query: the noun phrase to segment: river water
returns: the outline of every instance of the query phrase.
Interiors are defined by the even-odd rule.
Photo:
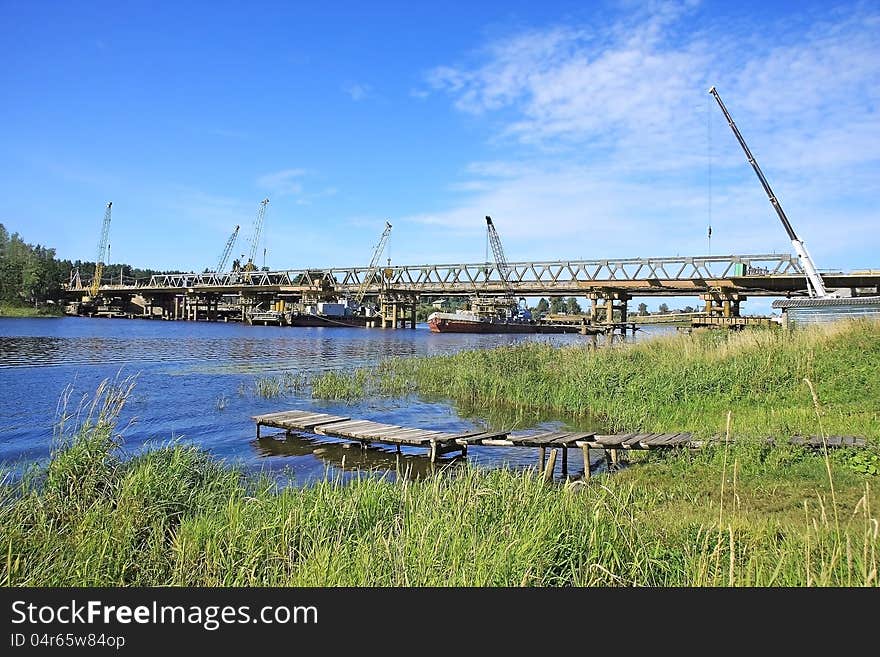
[[[102,380],[135,376],[135,387],[119,421],[127,455],[173,441],[195,444],[227,462],[272,476],[280,483],[301,485],[328,476],[349,477],[368,470],[394,476],[397,470],[418,475],[431,467],[423,449],[406,447],[399,457],[392,448],[348,449],[328,438],[273,435],[274,429],[263,428],[263,439],[257,442],[252,415],[292,409],[312,410],[408,426],[457,431],[478,428],[511,428],[510,419],[499,419],[487,410],[461,413],[451,401],[417,398],[377,398],[348,402],[313,400],[307,386],[267,400],[254,389],[257,378],[291,372],[305,379],[325,370],[345,370],[376,363],[387,357],[445,354],[461,350],[537,341],[559,345],[584,343],[592,338],[578,335],[500,335],[434,334],[423,323],[415,329],[303,328],[251,326],[234,323],[181,322],[68,317],[29,319],[0,317],[0,464],[15,475],[34,462],[45,462],[53,448],[53,431],[65,391],[69,391],[67,410],[72,410],[82,398],[90,398]],[[488,467],[530,467],[536,463],[536,449],[476,447],[469,449],[467,461]],[[534,415],[518,418],[516,428],[594,430],[602,427],[567,424],[563,418]],[[675,329],[650,326],[636,334],[638,340]],[[584,471],[578,450],[572,450],[571,474]]]

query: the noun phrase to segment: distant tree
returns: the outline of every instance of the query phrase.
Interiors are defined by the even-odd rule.
[[[648,315],[647,304],[643,302],[638,305],[638,315],[640,316],[644,316]]]
[[[564,298],[560,297],[551,297],[549,305],[550,313],[557,314],[565,310],[565,303]]]
[[[661,303],[658,308],[659,313],[669,313],[669,308],[667,304],[665,303]]]
[[[695,310],[692,306],[688,305],[682,309],[683,314],[684,313],[691,313],[695,312]]]
[[[548,302],[545,298],[541,298],[538,302],[536,308],[535,307],[536,312],[541,313],[547,312],[551,308]]]
[[[566,311],[570,314],[578,314],[582,313],[582,309],[577,300],[576,297],[570,297],[566,303]]]

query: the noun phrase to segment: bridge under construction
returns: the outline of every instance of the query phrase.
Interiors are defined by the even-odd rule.
[[[743,255],[517,262],[506,263],[503,272],[497,263],[410,265],[314,268],[273,271],[241,270],[228,272],[178,273],[157,275],[128,284],[85,284],[76,279],[66,290],[71,297],[81,296],[85,303],[78,314],[111,314],[168,319],[244,320],[257,308],[281,309],[356,297],[374,302],[377,312],[370,325],[389,327],[415,324],[415,308],[418,303],[449,297],[501,298],[513,294],[523,297],[579,296],[591,300],[590,317],[591,322],[627,321],[627,302],[636,297],[699,296],[708,316],[738,317],[741,302],[750,297],[801,297],[809,295],[805,274],[798,257],[787,254]],[[880,270],[820,273],[826,287],[847,296],[877,295],[880,290]]]

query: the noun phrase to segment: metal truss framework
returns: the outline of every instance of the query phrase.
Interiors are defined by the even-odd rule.
[[[692,288],[710,288],[718,281],[748,278],[752,280],[777,276],[804,277],[797,257],[787,254],[716,256],[517,262],[509,263],[508,283],[514,292],[524,295],[578,294],[601,288],[636,288],[640,290],[668,286],[675,288],[677,283],[690,283]],[[105,286],[106,291],[169,290],[219,292],[232,289],[238,290],[269,291],[327,290],[340,294],[356,293],[370,275],[369,266],[360,267],[273,271],[182,273],[156,275],[133,286]],[[377,294],[383,289],[429,295],[458,294],[505,294],[506,288],[495,263],[471,263],[467,264],[400,265],[384,268],[384,282],[370,282],[368,294]]]

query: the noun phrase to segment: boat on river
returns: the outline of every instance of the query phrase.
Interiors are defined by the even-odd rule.
[[[481,314],[468,310],[462,310],[455,312],[433,312],[428,317],[428,326],[432,332],[442,333],[582,333],[586,327],[588,333],[592,331],[588,327],[572,324],[566,324],[546,322],[522,316],[504,317]]]

